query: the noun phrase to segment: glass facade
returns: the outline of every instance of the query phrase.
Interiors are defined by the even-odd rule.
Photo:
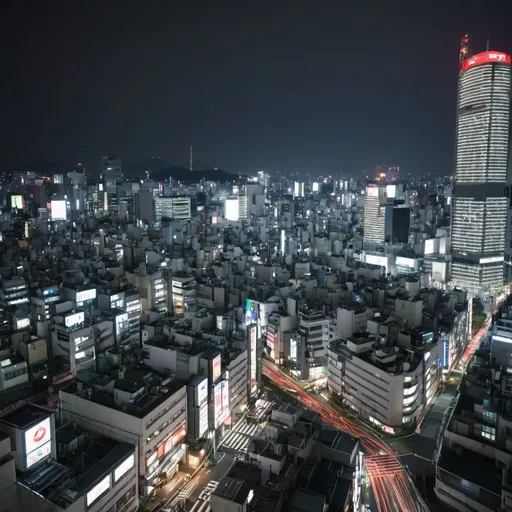
[[[509,144],[511,71],[509,63],[490,62],[480,59],[485,63],[462,69],[459,79],[454,195],[452,217],[452,283],[475,294],[487,294],[503,285],[503,266],[508,206],[507,189],[507,179]]]

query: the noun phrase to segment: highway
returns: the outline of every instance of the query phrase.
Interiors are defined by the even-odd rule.
[[[360,440],[361,444],[366,452],[365,463],[369,479],[379,512],[424,512],[429,510],[417,491],[409,476],[404,470],[392,449],[387,446],[372,430],[349,420],[341,415],[329,405],[305,391],[293,382],[291,378],[279,370],[272,362],[263,359],[263,374],[282,389],[290,393],[305,407],[321,416],[324,421]]]

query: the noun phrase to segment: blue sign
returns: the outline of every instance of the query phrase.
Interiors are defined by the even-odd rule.
[[[444,340],[444,368],[449,368],[450,364],[450,351],[449,340]]]

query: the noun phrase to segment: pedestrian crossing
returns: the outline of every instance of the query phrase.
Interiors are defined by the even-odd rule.
[[[223,447],[228,448],[235,451],[242,451],[247,452],[250,442],[252,438],[256,433],[258,429],[258,425],[254,424],[244,423],[244,424],[237,426],[236,430],[232,430],[222,442]]]
[[[219,481],[210,481],[205,487],[192,507],[189,512],[211,512],[211,504],[210,500],[211,494],[215,491],[219,484]]]

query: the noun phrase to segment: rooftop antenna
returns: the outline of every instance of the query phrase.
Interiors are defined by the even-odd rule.
[[[459,59],[459,68],[463,67],[462,66],[462,61],[467,58],[469,57],[469,37],[467,33],[461,40],[460,46]]]
[[[189,171],[192,172],[193,170],[193,149],[192,144],[189,149]]]

